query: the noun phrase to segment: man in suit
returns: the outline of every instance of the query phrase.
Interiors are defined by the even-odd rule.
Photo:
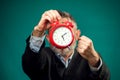
[[[37,26],[35,26],[30,37],[26,40],[27,45],[25,51],[25,52],[22,57],[22,64],[24,72],[28,75],[31,80],[109,80],[110,78],[110,74],[108,69],[100,56],[94,48],[93,43],[91,39],[85,36],[80,36],[80,30],[77,29],[77,24],[73,18],[69,13],[61,11],[55,10],[48,10],[43,13],[39,22]],[[64,24],[65,22],[69,22],[72,23],[73,27],[71,27],[71,30],[73,34],[74,38],[74,39],[71,44],[67,47],[63,48],[59,48],[54,45],[51,44],[49,34],[51,30],[52,26],[50,24],[55,21],[58,21],[59,23]],[[46,47],[45,44],[45,37],[50,43],[50,47]],[[46,34],[46,31],[48,31],[48,34]],[[78,44],[77,42],[78,40]]]

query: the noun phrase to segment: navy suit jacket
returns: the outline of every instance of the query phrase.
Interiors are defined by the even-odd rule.
[[[67,68],[64,65],[61,61],[49,47],[45,47],[45,41],[43,44],[39,52],[37,53],[34,52],[30,49],[29,44],[29,37],[26,42],[27,42],[27,45],[24,53],[22,57],[22,65],[24,72],[28,75],[31,80],[110,80],[110,74],[108,69],[104,63],[103,61],[103,64],[99,71],[96,71],[94,72],[90,70],[88,63],[85,59],[81,57],[77,51],[75,49],[75,52],[70,63],[69,64]]]

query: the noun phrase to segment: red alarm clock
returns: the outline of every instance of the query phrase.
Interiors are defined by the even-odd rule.
[[[68,22],[60,23],[57,21],[52,23],[51,24],[51,28],[49,34],[49,40],[51,44],[57,48],[61,48],[59,49],[63,48],[62,49],[67,47],[71,45],[74,39],[74,36],[72,30],[70,29],[74,27],[73,26],[71,22]]]

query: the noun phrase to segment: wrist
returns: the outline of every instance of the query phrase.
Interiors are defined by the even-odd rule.
[[[39,27],[37,26],[35,26],[33,31],[32,34],[33,36],[40,37],[44,36],[45,32],[44,30],[39,30]]]
[[[89,60],[88,61],[89,64],[94,67],[98,67],[100,62],[100,58],[98,57],[94,57],[96,58],[93,58]]]

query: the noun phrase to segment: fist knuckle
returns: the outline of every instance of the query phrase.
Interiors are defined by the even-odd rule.
[[[91,45],[92,43],[91,39],[90,41],[89,39],[88,44]]]
[[[90,44],[91,43],[87,44],[87,48],[88,48],[92,45]]]
[[[88,46],[90,45],[86,46],[85,50],[86,50],[90,47]]]

